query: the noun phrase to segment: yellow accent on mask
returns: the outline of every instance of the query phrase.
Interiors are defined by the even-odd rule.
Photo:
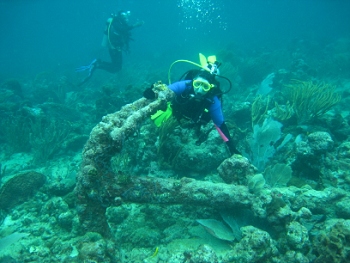
[[[197,89],[202,88],[203,90],[203,91],[207,92],[212,88],[215,86],[207,81],[207,80],[200,78],[201,79],[197,79],[193,80],[193,85],[194,89]]]

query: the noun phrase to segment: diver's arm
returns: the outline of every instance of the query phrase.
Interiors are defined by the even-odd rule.
[[[223,122],[220,127],[216,125],[215,126],[219,133],[221,137],[222,137],[226,144],[229,150],[231,155],[236,154],[241,154],[236,148],[235,144],[231,138],[229,131],[225,123],[226,122]]]
[[[189,89],[189,83],[190,85],[191,81],[186,80],[184,81],[179,81],[169,85],[168,88],[173,91],[176,95],[181,95],[188,87]],[[157,95],[153,88],[154,88],[154,85],[151,85],[151,87],[146,89],[143,93],[143,97],[144,97],[147,99],[156,99],[157,97]]]
[[[144,21],[138,21],[132,25],[128,26],[131,28],[129,29],[134,29],[134,28],[142,26],[144,23]]]
[[[224,118],[222,110],[221,102],[216,95],[213,99],[213,103],[210,105],[209,110],[208,108],[211,117],[213,121],[216,126],[220,127],[223,122],[224,122]]]
[[[183,81],[179,81],[169,85],[168,88],[173,91],[176,95],[180,95],[181,94],[185,91],[188,86],[188,84],[192,81],[184,80]]]
[[[214,103],[210,106],[209,111],[216,128],[221,137],[224,141],[228,147],[231,154],[240,154],[240,153],[236,148],[234,143],[231,138],[229,131],[225,123],[222,111],[221,104],[220,100],[216,97],[214,97]]]

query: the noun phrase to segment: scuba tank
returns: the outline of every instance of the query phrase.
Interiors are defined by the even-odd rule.
[[[111,17],[109,18],[108,18],[106,22],[106,26],[103,37],[102,41],[101,46],[106,48],[107,47],[108,47],[109,38],[108,34],[109,34],[110,27],[113,21],[113,18]]]
[[[107,35],[104,35],[102,41],[101,46],[105,48],[108,46],[108,39]]]

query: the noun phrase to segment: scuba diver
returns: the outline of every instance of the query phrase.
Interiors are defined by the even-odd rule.
[[[94,59],[90,64],[86,66],[82,66],[76,69],[76,72],[88,71],[88,76],[84,78],[82,82],[79,85],[86,83],[91,77],[93,73],[96,69],[101,69],[107,71],[111,73],[116,73],[122,69],[122,64],[123,60],[122,56],[122,52],[129,52],[129,43],[131,39],[131,30],[144,24],[139,21],[132,25],[129,23],[130,11],[124,12],[120,11],[116,14],[111,14],[111,17],[107,20],[102,43],[102,47],[108,47],[111,62],[102,61],[101,59]]]
[[[172,102],[168,104],[168,108],[164,111],[159,111],[151,117],[158,127],[172,115],[179,121],[183,118],[190,120],[191,124],[199,130],[202,124],[206,124],[212,119],[218,132],[228,147],[231,154],[240,154],[231,138],[230,134],[225,122],[222,110],[222,95],[230,91],[232,84],[226,77],[220,76],[229,82],[230,86],[229,90],[222,92],[220,88],[220,84],[216,79],[219,74],[219,69],[220,63],[217,62],[215,56],[208,57],[208,61],[201,53],[200,55],[201,65],[188,61],[181,60],[173,63],[180,62],[188,62],[203,68],[199,70],[191,70],[187,72],[176,82],[167,87],[175,93],[175,97]],[[146,99],[155,99],[157,96],[153,85],[142,93]],[[210,130],[207,134],[203,135],[197,140],[196,145],[200,145],[207,137]],[[169,77],[170,73],[171,66],[169,70]]]

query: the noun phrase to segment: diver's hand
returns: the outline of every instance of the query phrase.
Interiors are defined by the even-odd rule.
[[[148,99],[152,100],[156,98],[156,94],[153,90],[154,86],[153,83],[150,88],[148,88],[143,92],[143,96],[147,99]]]
[[[144,23],[144,21],[137,21],[133,26],[133,28],[139,27],[143,25]]]
[[[242,155],[241,154],[238,150],[237,150],[235,145],[233,141],[231,140],[230,140],[226,142],[226,146],[227,145],[231,155],[236,154]]]

